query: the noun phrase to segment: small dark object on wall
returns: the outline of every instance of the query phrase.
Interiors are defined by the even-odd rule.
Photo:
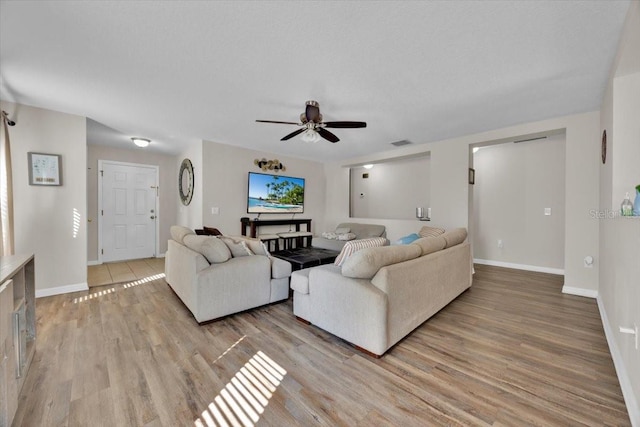
[[[468,180],[469,184],[474,185],[475,183],[475,169],[471,168],[469,168],[468,176]]]

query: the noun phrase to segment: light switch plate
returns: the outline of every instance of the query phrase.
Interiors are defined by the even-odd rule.
[[[220,214],[219,213],[219,207],[212,207],[211,210],[211,214],[216,215]]]
[[[544,215],[546,216],[550,216],[551,214],[551,208],[545,208],[544,211]]]

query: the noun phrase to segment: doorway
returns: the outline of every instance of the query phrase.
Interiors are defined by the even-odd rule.
[[[99,246],[98,255],[99,262],[111,262],[155,257],[158,252],[158,188],[159,166],[139,164],[102,160],[98,160],[99,171],[98,180],[98,242]]]

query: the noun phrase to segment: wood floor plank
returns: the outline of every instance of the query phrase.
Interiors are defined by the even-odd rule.
[[[86,292],[41,298],[36,303],[38,335],[36,354],[21,393],[14,426],[84,425],[127,426],[219,425],[217,421],[244,420],[259,426],[428,426],[601,425],[630,426],[629,421],[595,300],[562,294],[563,277],[477,265],[472,287],[376,360],[362,353],[348,343],[312,325],[303,324],[293,317],[291,300],[246,311],[200,327],[162,277],[149,276],[163,270],[163,260],[140,260],[128,267],[136,280],[92,289]]]

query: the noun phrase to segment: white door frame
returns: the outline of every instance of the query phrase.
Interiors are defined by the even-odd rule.
[[[119,166],[126,166],[151,168],[155,170],[156,190],[155,206],[154,209],[156,218],[155,223],[155,241],[154,256],[158,258],[159,252],[159,224],[158,213],[160,195],[159,190],[159,165],[154,165],[144,164],[98,159],[98,210],[97,214],[98,222],[98,264],[103,264],[103,259],[102,248],[103,232],[102,228],[103,222],[102,216],[103,204],[102,194],[103,182],[103,164],[111,164]]]

